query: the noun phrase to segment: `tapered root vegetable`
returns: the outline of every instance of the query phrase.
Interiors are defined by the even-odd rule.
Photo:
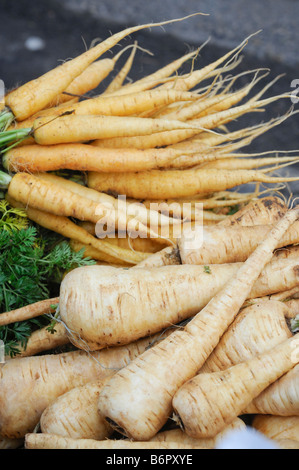
[[[99,239],[91,235],[83,228],[73,222],[68,217],[58,216],[44,211],[38,210],[16,201],[8,195],[6,195],[6,199],[12,207],[20,207],[25,210],[29,219],[48,229],[60,234],[65,237],[70,239],[74,239],[79,242],[91,247],[102,253],[102,260],[117,264],[120,260],[121,263],[136,264],[147,258],[150,254],[129,250],[113,245],[105,240]]]
[[[285,316],[289,310],[282,302],[270,300],[266,302],[261,301],[260,303],[247,307],[240,312],[236,319],[229,327],[220,340],[218,344],[201,369],[200,373],[214,372],[224,370],[235,364],[243,362],[276,346],[288,338],[293,336],[288,326]]]
[[[261,240],[265,238],[274,225],[247,226],[229,226],[231,227],[217,225],[205,227],[195,227],[190,231],[184,230],[181,237],[178,241],[178,246],[181,258],[183,264],[200,264],[241,262],[246,260],[251,252],[257,247]],[[299,243],[299,222],[295,222],[279,241],[278,248]]]
[[[151,88],[153,88],[169,77],[172,81],[171,75],[179,69],[184,63],[190,59],[194,59],[198,53],[199,49],[186,54],[154,72],[132,83],[124,85],[121,89],[117,90],[118,95],[142,91]]]
[[[170,247],[166,247],[154,254],[150,255],[147,259],[140,262],[136,265],[137,268],[142,267],[149,268],[154,267],[158,267],[172,265],[182,265],[178,248]]]
[[[151,230],[139,221],[131,217],[128,217],[121,211],[116,212],[114,206],[100,203],[72,191],[65,187],[60,186],[54,182],[25,173],[16,173],[12,179],[8,189],[8,196],[13,199],[35,209],[59,216],[68,217],[72,217],[84,221],[86,220],[97,224],[97,236],[100,237],[100,227],[107,225],[109,233],[112,229],[112,235],[116,229],[127,231],[128,234],[135,233],[142,234],[146,236],[150,234],[158,240],[160,239],[156,232],[153,234]]]
[[[93,266],[76,269],[66,275],[61,284],[60,295],[60,314],[62,320],[72,332],[69,341],[73,341],[72,335],[80,335],[90,347],[96,349],[111,345],[128,343],[138,338],[178,323],[189,318],[205,307],[212,298],[238,270],[240,263],[224,264],[206,266],[176,265],[160,267],[147,267],[146,262],[144,267],[139,266],[126,270],[107,266]],[[299,272],[293,267],[298,267],[296,262],[282,261],[278,263],[270,263],[262,272],[248,296],[256,297],[265,295],[270,292],[276,292],[298,283]],[[163,284],[163,291],[157,288]],[[144,299],[151,299],[145,303]]]
[[[59,296],[54,298],[48,299],[37,302],[20,308],[12,311],[6,312],[0,314],[0,326],[6,325],[12,323],[22,321],[29,319],[34,318],[38,316],[55,312],[55,310],[59,302]]]
[[[111,96],[100,95],[97,97],[88,99],[75,104],[68,108],[64,108],[64,112],[70,111],[75,115],[97,115],[124,116],[137,115],[146,111],[154,110],[160,106],[176,102],[193,101],[198,98],[195,93],[185,92],[181,92],[174,90],[163,90],[155,89],[131,94]],[[59,114],[53,113],[53,116]]]
[[[299,366],[297,365],[268,387],[251,402],[242,412],[245,414],[265,414],[277,416],[299,416]]]
[[[109,84],[105,90],[102,94],[103,95],[108,93],[112,93],[118,90],[122,87],[123,83],[127,77],[130,71],[133,64],[136,53],[137,47],[137,41],[135,41],[130,55],[125,63],[121,69]]]
[[[225,220],[220,221],[218,225],[247,226],[268,224],[277,222],[287,211],[287,206],[279,197],[265,197],[251,202],[243,207],[234,214],[227,216]],[[169,264],[182,264],[179,248],[172,248],[168,247],[153,255],[138,264],[141,266],[161,266]]]
[[[25,448],[28,449],[111,449],[115,450],[124,449],[132,450],[141,449],[204,449],[207,447],[201,447],[198,445],[186,445],[176,442],[133,442],[122,439],[114,440],[110,440],[106,439],[101,441],[92,439],[74,439],[43,433],[30,433],[25,436]]]
[[[119,194],[125,194],[129,197],[137,199],[163,199],[184,197],[229,189],[250,182],[257,182],[274,183],[292,181],[297,181],[296,177],[281,177],[269,176],[258,170],[244,170],[190,169],[185,170],[156,170],[132,173],[106,173],[90,172],[88,176],[88,186],[99,191],[114,191]]]
[[[281,198],[273,196],[275,197],[265,197],[251,202],[243,207],[234,214],[227,217],[227,219],[220,222],[219,225],[244,225],[248,226],[255,225],[265,225],[271,223],[275,223],[285,214],[287,210],[287,206]]]
[[[7,152],[3,158],[3,164],[5,168],[12,172],[25,172],[34,173],[52,171],[56,171],[60,169],[67,169],[81,171],[110,172],[140,171],[163,168],[175,168],[187,166],[192,166],[192,162],[196,159],[196,155],[174,149],[149,149],[145,150],[137,149],[121,149],[103,148],[92,145],[78,143],[74,144],[59,144],[52,146],[29,145],[14,148]]]
[[[69,190],[81,196],[114,209],[118,212],[124,212],[127,218],[139,221],[145,225],[164,225],[169,226],[179,222],[173,218],[158,214],[157,211],[152,211],[148,210],[139,204],[128,203],[121,198],[116,198],[107,194],[99,192],[64,178],[48,173],[42,173],[37,175],[38,178],[54,183],[61,187]],[[141,229],[142,225],[139,225],[139,235],[146,235],[146,229],[144,226],[144,233]],[[155,239],[155,235],[152,231],[147,233]],[[95,232],[98,235],[96,225]],[[119,217],[120,221],[122,220],[120,214]]]
[[[118,137],[101,139],[97,139],[93,141],[93,145],[101,146],[107,148],[107,147],[114,148],[125,148],[148,149],[159,147],[169,146],[182,141],[191,137],[198,134],[199,131],[198,128],[181,129],[157,132],[147,135],[140,135],[128,137]],[[201,147],[202,150],[202,144]],[[197,148],[198,151],[198,145]]]
[[[299,416],[292,417],[284,417],[268,415],[258,415],[253,418],[252,426],[260,432],[269,438],[277,440],[283,439],[287,439],[294,440],[298,441],[299,425]]]
[[[277,244],[284,233],[298,217],[298,210],[288,211],[235,274],[225,285],[193,319],[182,329],[176,331],[160,343],[147,351],[120,372],[114,375],[103,388],[99,397],[99,410],[112,426],[133,439],[146,440],[152,438],[164,425],[172,410],[172,399],[179,388],[199,370],[218,343],[220,338],[235,318],[265,265],[270,261]],[[138,384],[138,394],[136,394],[136,384]],[[130,399],[134,392],[134,401]]]
[[[193,437],[209,437],[220,431],[242,412],[245,407],[269,385],[291,369],[299,362],[299,358],[293,352],[293,345],[298,343],[299,335],[288,339],[275,347],[253,358],[219,372],[200,374],[188,381],[178,390],[173,399],[174,419],[178,421],[187,434]]]
[[[225,437],[227,433],[233,430],[243,430],[246,426],[243,420],[237,417],[234,421],[221,432],[215,436],[211,438],[204,439],[196,439],[189,436],[185,433],[179,428],[177,428],[165,431],[161,431],[152,438],[151,441],[160,442],[167,442],[171,441],[180,442],[184,444],[199,445],[212,449],[222,441]]]
[[[181,19],[142,25],[128,28],[113,35],[79,56],[69,61],[67,61],[38,78],[27,83],[16,89],[7,95],[6,100],[6,105],[13,111],[14,115],[17,120],[23,120],[46,106],[69,86],[74,79],[79,75],[94,61],[128,35],[143,29],[167,24],[189,18],[195,15],[191,15]]]
[[[122,50],[112,58],[106,58],[96,61],[92,63],[78,76],[74,79],[66,89],[58,97],[54,99],[50,106],[56,106],[61,103],[68,102],[75,96],[81,97],[81,96],[94,89],[111,73],[115,65],[119,58],[122,54],[127,48],[125,48]]]
[[[42,117],[35,120],[33,128],[27,132],[33,135],[36,143],[40,145],[51,145],[63,143],[71,143],[94,140],[95,139],[106,139],[116,137],[125,137],[143,135],[150,135],[158,132],[174,130],[198,130],[200,126],[196,123],[186,123],[179,121],[169,121],[165,119],[155,119],[130,116],[83,115],[76,115],[68,114],[68,115],[50,118],[50,117]]]
[[[54,349],[65,345],[69,343],[69,339],[67,335],[65,327],[62,323],[56,323],[54,327],[53,331],[49,331],[48,327],[44,327],[40,329],[33,332],[29,337],[25,346],[21,344],[17,344],[16,347],[18,350],[17,358],[24,357],[32,356],[45,351],[49,351]],[[10,359],[7,356],[6,360]]]
[[[108,438],[114,431],[107,422],[102,418],[97,409],[98,395],[101,388],[108,379],[100,381],[96,380],[72,389],[59,397],[45,409],[41,416],[40,423],[40,428],[43,433],[53,434],[76,439],[93,439],[102,440]]]
[[[140,339],[142,340],[123,347],[112,348],[94,353],[79,351],[39,356],[16,358],[1,365],[0,374],[0,437],[21,438],[28,432],[32,432],[39,420],[42,413],[55,399],[73,388],[87,383],[96,379],[100,380],[110,376],[126,365],[155,341],[155,337]]]

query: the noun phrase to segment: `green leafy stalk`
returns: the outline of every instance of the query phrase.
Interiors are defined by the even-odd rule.
[[[298,314],[295,318],[291,319],[290,326],[291,326],[291,330],[294,334],[298,332],[299,330],[299,316]]]
[[[12,178],[10,175],[2,171],[0,171],[0,189],[7,189],[8,186]]]
[[[22,218],[19,213],[15,215],[8,206],[6,201],[0,201],[0,208],[3,203],[2,211],[5,215],[3,225],[0,229],[0,312],[5,312],[16,309],[53,296],[53,286],[57,286],[54,295],[59,291],[59,285],[65,272],[80,266],[95,264],[95,261],[89,258],[83,258],[84,250],[77,252],[73,251],[66,240],[59,241],[56,246],[52,247],[53,237],[49,237],[49,242],[46,237],[41,237],[36,227],[32,226],[19,229]],[[49,325],[52,319],[45,315],[38,318],[4,326],[0,328],[0,339],[4,341],[6,349],[6,354],[13,356],[17,354],[18,344],[25,345],[28,338],[34,329]]]
[[[25,139],[31,134],[32,130],[31,128],[25,128],[23,129],[18,129],[6,131],[0,133],[0,152],[2,153],[7,151],[11,148],[17,145]]]
[[[28,226],[28,219],[25,211],[19,208],[11,208],[6,200],[0,200],[0,231],[5,230],[11,233],[13,230],[17,230],[24,229]]]
[[[6,130],[12,123],[14,121],[14,117],[13,113],[6,108],[4,108],[0,114],[0,132],[6,131]]]

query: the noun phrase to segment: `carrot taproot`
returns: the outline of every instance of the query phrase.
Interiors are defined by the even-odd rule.
[[[147,135],[166,130],[174,130],[185,129],[194,131],[199,129],[199,124],[187,123],[172,120],[172,121],[130,116],[89,115],[69,115],[54,117],[51,121],[50,117],[42,117],[36,119],[32,128],[28,133],[32,132],[36,143],[40,145],[52,145],[62,143],[71,143],[88,141],[98,139],[105,139],[113,137],[124,137],[140,135]]]
[[[103,147],[122,148],[128,148],[147,149],[172,145],[185,140],[188,138],[198,134],[198,128],[194,129],[182,129],[157,132],[151,135],[140,135],[128,137],[119,137],[100,139],[95,139],[92,144]]]
[[[42,173],[36,175],[39,179],[54,183],[60,187],[68,190],[97,203],[102,204],[116,211],[116,216],[119,221],[119,226],[123,228],[128,224],[131,227],[139,222],[138,229],[139,235],[145,237],[147,233],[152,238],[156,238],[156,242],[161,242],[157,237],[157,233],[153,231],[156,226],[165,225],[168,227],[180,223],[175,219],[159,213],[157,211],[149,210],[139,204],[127,203],[126,198],[118,197],[116,198],[108,194],[102,193],[64,178],[48,173]],[[97,236],[99,236],[97,224],[95,228]],[[149,229],[145,228],[149,225]],[[165,243],[162,239],[161,243]]]
[[[273,383],[262,392],[244,409],[242,413],[247,414],[258,414],[278,416],[299,416],[299,397],[298,393],[299,375],[299,366],[297,365]]]
[[[132,450],[143,449],[203,449],[207,448],[199,445],[186,445],[176,442],[137,442],[120,439],[111,440],[107,439],[103,440],[87,439],[75,439],[44,433],[28,433],[25,437],[25,448],[28,449],[111,449],[115,450],[124,449]]]
[[[143,91],[150,88],[154,88],[166,79],[174,80],[170,76],[175,72],[186,62],[190,59],[194,60],[194,59],[198,54],[200,47],[196,50],[190,52],[167,64],[163,67],[154,72],[131,83],[126,84],[120,89],[113,93],[114,94],[122,95],[127,93],[131,93]],[[110,91],[110,95],[112,94]]]
[[[289,439],[298,441],[299,421],[299,416],[292,416],[288,417],[268,415],[256,415],[253,420],[252,427],[271,439],[279,440],[280,439]]]
[[[233,155],[218,159],[217,158],[211,162],[202,163],[199,168],[206,169],[210,169],[208,168],[231,170],[229,169],[249,169],[249,170],[275,164],[287,162],[297,162],[299,157],[289,157],[285,156],[281,157],[270,157],[254,158],[250,158],[246,155],[235,155],[231,154]]]
[[[49,106],[56,106],[61,103],[68,102],[73,99],[74,95],[80,97],[93,90],[112,72],[117,62],[121,56],[127,49],[132,47],[131,45],[125,47],[117,54],[111,58],[107,57],[91,63],[81,74],[77,76],[63,92],[52,101]],[[133,46],[133,52],[136,52],[136,47]]]
[[[211,192],[226,190],[246,183],[255,182],[273,183],[297,181],[297,177],[267,176],[260,170],[244,170],[190,169],[178,170],[155,170],[136,172],[127,172],[123,174],[112,172],[108,173],[94,172],[88,172],[88,186],[99,191],[104,191],[112,190],[119,194],[125,194],[129,197],[137,199],[161,199],[176,198]]]
[[[222,335],[235,318],[265,265],[271,260],[273,252],[280,238],[288,228],[298,217],[298,209],[288,211],[235,274],[225,285],[193,319],[182,329],[173,333],[159,344],[147,351],[120,372],[114,375],[103,388],[99,396],[99,410],[112,426],[133,439],[146,440],[154,436],[164,425],[171,413],[172,407],[172,399],[179,388],[197,372],[218,343]],[[133,404],[128,398],[135,391]],[[138,394],[136,394],[136,383],[138,383]]]
[[[117,148],[119,149],[101,147],[80,143],[69,143],[67,144],[57,144],[52,146],[28,145],[14,148],[4,154],[2,161],[5,168],[12,172],[23,172],[36,173],[41,172],[56,171],[60,169],[67,169],[81,171],[110,172],[142,171],[147,170],[165,168],[180,168],[192,166],[202,159],[193,152],[183,152],[179,150],[165,148],[141,150],[142,149]]]
[[[114,246],[110,243],[103,239],[98,238],[89,234],[87,230],[75,223],[67,217],[59,216],[32,208],[20,203],[6,194],[6,199],[12,207],[19,207],[24,209],[29,219],[46,228],[60,234],[65,237],[70,239],[74,239],[86,245],[91,246],[101,253],[102,251],[102,260],[116,264],[121,263],[128,263],[132,265],[136,264],[145,259],[151,254],[149,253],[139,252],[123,248],[118,246]]]
[[[27,173],[16,173],[13,177],[8,188],[8,196],[26,206],[28,205],[33,209],[59,216],[68,217],[74,217],[80,220],[88,220],[97,224],[97,236],[102,238],[106,236],[103,224],[107,224],[107,228],[108,234],[111,230],[114,237],[116,229],[125,231],[130,234],[137,233],[144,236],[150,234],[158,240],[160,239],[156,233],[152,233],[151,229],[133,217],[127,217],[125,213],[121,211],[116,211],[112,205],[104,204],[95,201],[59,185],[55,182],[49,181],[40,176],[31,175]],[[113,247],[105,245],[113,251]]]
[[[64,345],[69,344],[69,340],[64,326],[62,323],[56,322],[54,328],[50,330],[47,326],[35,331],[29,336],[25,346],[21,344],[17,344],[16,347],[18,349],[17,358],[24,357],[33,356],[37,354],[45,351],[49,351]],[[11,358],[6,357],[6,360],[11,359]]]
[[[122,86],[130,71],[133,64],[137,49],[137,41],[135,41],[130,55],[129,56],[127,60],[121,69],[109,84],[103,92],[102,95],[112,93],[119,90]]]
[[[150,238],[142,238],[138,237],[136,238],[124,237],[120,237],[116,236],[118,237],[108,239],[108,241],[114,245],[120,246],[124,248],[132,249],[137,251],[149,253],[154,253],[161,250],[161,244]],[[96,224],[82,222],[80,225],[88,231],[92,235],[96,235]]]
[[[223,371],[199,374],[188,381],[176,392],[173,399],[174,419],[178,421],[187,434],[193,437],[209,437],[220,431],[236,417],[240,414],[245,407],[268,386],[294,367],[299,362],[299,358],[293,352],[293,345],[298,343],[299,335],[295,335],[267,351],[239,364],[234,365]]]
[[[239,56],[241,51],[247,44],[249,40],[253,35],[250,35],[235,48],[231,50],[215,61],[202,68],[198,70],[193,71],[186,77],[179,77],[174,83],[173,87],[178,90],[188,90],[193,88],[198,85],[201,81],[210,76],[212,72],[216,70],[219,65],[220,65],[228,59],[227,64],[232,63],[233,59]],[[168,84],[164,84],[163,87],[169,87],[173,85]],[[218,74],[220,73],[218,70]]]
[[[67,61],[36,79],[28,82],[14,90],[6,97],[6,104],[13,112],[15,117],[18,121],[23,120],[46,106],[69,86],[74,79],[79,75],[93,62],[98,59],[101,55],[114,46],[121,40],[127,36],[142,29],[165,25],[177,21],[181,21],[201,13],[195,13],[179,19],[175,19],[158,23],[151,23],[128,28],[113,35],[74,59]]]
[[[22,321],[42,315],[51,313],[55,312],[55,310],[59,302],[59,297],[54,297],[56,298],[47,299],[13,310],[8,312],[4,312],[0,314],[0,326],[7,325],[7,324]]]
[[[189,120],[190,119],[202,117],[207,114],[211,114],[217,112],[230,108],[246,97],[259,80],[265,76],[255,77],[254,78],[251,83],[243,87],[244,88],[233,93],[228,94],[226,90],[221,93],[207,97],[199,95],[199,98],[195,102],[168,113],[163,113],[163,117],[169,119]],[[231,84],[233,84],[233,79]]]
[[[72,111],[72,115],[99,115],[122,116],[138,115],[143,112],[156,109],[157,107],[179,101],[191,101],[197,99],[197,95],[189,92],[179,92],[175,90],[163,90],[156,89],[135,93],[126,94],[122,96],[107,96],[103,94],[96,97],[81,101],[65,109],[65,111]],[[54,112],[53,116],[57,114]]]
[[[152,243],[151,239],[135,238],[131,239],[127,237],[125,238],[110,238],[106,240],[113,245],[119,246],[129,250],[130,249],[134,251],[145,252],[150,256],[151,254],[161,250],[161,245],[159,244]],[[83,257],[89,257],[95,260],[101,261],[105,261],[103,258],[103,253],[96,249],[90,246],[85,245],[75,240],[70,240],[70,245],[73,250],[77,252],[84,249]],[[119,259],[117,264],[124,266],[131,267],[131,264],[124,262]]]
[[[103,379],[110,376],[126,365],[155,341],[158,337],[148,337],[126,346],[122,347],[111,348],[93,353],[79,350],[57,354],[51,354],[18,358],[8,361],[0,366],[0,399],[1,403],[0,414],[0,437],[21,438],[28,432],[32,432],[37,424],[43,411],[59,396],[71,389],[97,379]]]

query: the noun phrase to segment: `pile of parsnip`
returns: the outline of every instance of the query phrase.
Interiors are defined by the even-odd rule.
[[[0,327],[49,314],[55,323],[54,330],[45,328],[35,331],[17,356],[0,365],[0,448],[61,449],[214,449],[231,430],[244,428],[248,414],[251,425],[283,449],[299,449],[299,233],[299,206],[278,195],[282,186],[260,188],[259,184],[285,184],[299,178],[268,175],[297,161],[299,157],[240,153],[240,149],[294,113],[231,132],[226,125],[247,113],[259,111],[279,99],[291,99],[288,93],[262,99],[274,81],[252,96],[253,87],[268,74],[263,70],[247,71],[254,76],[248,85],[234,90],[236,82],[246,73],[232,75],[249,38],[210,65],[198,69],[194,66],[199,50],[191,52],[151,74],[133,82],[127,81],[138,47],[135,42],[127,60],[102,93],[95,96],[89,94],[114,70],[120,57],[129,47],[123,49],[111,59],[99,57],[129,35],[144,28],[158,26],[171,22],[132,27],[115,34],[77,57],[8,93],[0,117],[0,145],[3,155],[3,165],[10,177],[5,197],[10,206],[23,209],[31,221],[68,239],[75,251],[85,248],[85,255],[97,260],[97,264],[74,269],[66,274],[61,284],[59,297],[44,300],[0,315]],[[254,193],[240,191],[245,183],[257,183]],[[190,72],[181,75],[179,69],[190,60]],[[59,353],[56,348],[70,344],[71,351]],[[84,177],[79,183],[72,175]]]

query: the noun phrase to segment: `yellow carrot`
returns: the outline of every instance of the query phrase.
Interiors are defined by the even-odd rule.
[[[25,346],[21,344],[17,344],[16,347],[18,350],[18,354],[14,357],[18,358],[23,357],[33,356],[40,353],[45,351],[49,351],[62,346],[69,344],[69,339],[66,333],[66,330],[63,324],[57,322],[54,327],[50,332],[47,326],[33,332],[29,337]],[[6,360],[10,359],[7,356]]]
[[[60,169],[67,169],[81,171],[110,172],[125,172],[140,171],[163,168],[181,168],[187,166],[192,166],[196,161],[198,157],[192,152],[188,152],[183,153],[178,149],[169,149],[165,148],[141,150],[139,149],[119,149],[96,147],[98,146],[79,143],[70,144],[45,145],[28,145],[14,148],[7,152],[3,157],[3,164],[5,168],[12,172],[25,172],[34,173],[52,171],[56,171]]]
[[[106,58],[98,60],[92,63],[78,76],[74,79],[66,89],[58,96],[54,100],[54,102],[49,104],[53,106],[68,101],[72,99],[74,95],[80,97],[90,91],[94,89],[111,73],[114,68],[116,63],[120,57],[127,48],[132,46],[127,46],[112,58]]]
[[[275,183],[296,181],[299,179],[295,177],[268,176],[259,170],[245,170],[189,169],[182,170],[155,170],[140,172],[112,173],[89,172],[88,177],[88,186],[99,191],[104,191],[112,190],[119,194],[125,194],[129,197],[137,199],[163,199],[184,197],[229,189],[246,183],[253,182]]]
[[[177,20],[173,20],[156,23],[151,23],[128,28],[113,35],[79,56],[71,60],[66,62],[36,79],[26,83],[13,91],[6,97],[6,105],[13,111],[14,115],[17,120],[23,120],[46,106],[58,95],[64,91],[76,77],[82,73],[89,65],[97,59],[105,52],[111,48],[128,35],[146,28],[160,26],[192,17],[197,14],[193,14]]]
[[[124,65],[118,73],[109,84],[105,90],[102,94],[103,95],[117,91],[122,87],[123,83],[131,69],[135,56],[137,48],[137,41],[135,41],[130,55]]]
[[[142,118],[130,116],[83,115],[67,115],[51,119],[49,116],[45,117],[37,118],[34,123],[32,130],[35,142],[41,145],[52,145],[62,143],[70,143],[94,140],[95,139],[104,139],[123,136],[124,137],[140,135],[146,135],[167,130],[177,130],[182,129],[193,130],[198,130],[199,126],[196,124],[189,124],[178,121],[172,121],[147,118]]]
[[[10,197],[6,195],[6,198],[12,207],[20,207],[24,209],[29,219],[46,228],[60,234],[65,237],[70,239],[74,239],[86,245],[91,246],[100,252],[102,252],[102,259],[105,261],[116,264],[125,262],[133,265],[147,258],[148,254],[126,249],[121,247],[115,246],[105,240],[90,235],[86,230],[75,223],[68,218],[32,208],[25,204],[22,204]]]
[[[0,326],[7,325],[7,324],[22,321],[42,315],[51,313],[55,312],[55,310],[59,302],[59,297],[44,300],[7,312],[1,313],[0,318]]]
[[[124,230],[133,235],[137,232],[140,235],[152,234],[159,241],[159,236],[136,219],[127,216],[121,211],[116,212],[115,208],[111,205],[105,205],[88,198],[76,192],[71,191],[67,188],[46,179],[25,173],[16,173],[11,181],[8,190],[8,196],[13,199],[40,211],[47,212],[54,215],[66,217],[74,217],[80,220],[87,220],[97,224],[97,236],[103,238],[111,232],[111,236],[115,236],[116,229],[120,230]],[[104,224],[107,224],[107,234],[105,231]]]

